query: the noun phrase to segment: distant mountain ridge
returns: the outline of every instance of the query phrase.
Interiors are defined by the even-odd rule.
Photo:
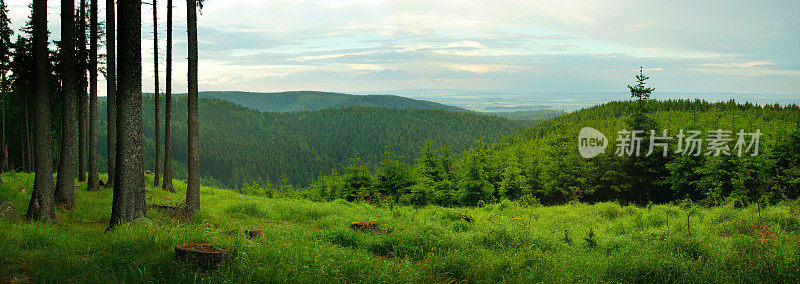
[[[519,121],[472,112],[420,109],[394,109],[383,107],[359,106],[285,112],[262,112],[224,99],[203,97],[199,101],[201,162],[200,171],[205,183],[237,187],[253,183],[278,185],[284,182],[298,186],[308,185],[320,175],[329,173],[333,170],[344,172],[351,163],[350,159],[356,157],[368,164],[378,164],[384,157],[384,153],[390,150],[409,163],[417,158],[415,154],[430,140],[435,147],[447,147],[455,154],[459,154],[478,141],[493,143],[523,128],[525,124]],[[186,95],[180,95],[173,98],[172,139],[174,177],[181,179],[186,177],[187,144],[186,115]],[[153,169],[155,153],[154,101],[152,96],[148,95],[142,99],[144,161],[146,169]],[[98,106],[100,169],[106,169],[106,104]],[[162,96],[159,104],[165,104]]]
[[[314,91],[293,91],[268,93],[233,91],[205,91],[199,93],[199,97],[216,98],[232,102],[250,108],[264,112],[285,112],[315,110],[341,108],[357,106],[374,107],[379,107],[402,110],[435,110],[458,111],[469,111],[463,108],[432,102],[412,99],[393,95],[353,95],[341,93]]]

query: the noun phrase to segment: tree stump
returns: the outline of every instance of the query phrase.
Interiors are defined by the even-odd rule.
[[[366,221],[368,222],[363,221],[360,221],[356,222],[352,222],[350,226],[351,229],[356,230],[365,231],[374,230],[378,228],[378,224],[376,222],[372,221]]]
[[[257,227],[253,227],[245,231],[246,234],[250,239],[263,241],[265,234],[263,230]]]
[[[201,243],[184,243],[175,246],[175,251],[176,259],[183,260],[194,263],[203,270],[214,270],[218,268],[226,266],[230,261],[230,255],[226,250],[209,244]]]
[[[1,203],[0,201],[0,219],[11,221],[15,221],[20,219],[20,217],[15,207],[12,203],[6,201],[2,201]]]

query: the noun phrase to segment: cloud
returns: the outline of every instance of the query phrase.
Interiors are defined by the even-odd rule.
[[[404,0],[326,0],[254,1],[229,0],[207,2],[199,18],[201,90],[277,91],[291,89],[313,89],[339,91],[421,88],[487,89],[557,91],[612,91],[624,89],[640,66],[644,66],[657,90],[800,94],[800,2],[772,0],[731,4],[723,1],[667,1],[581,0],[569,1],[541,0],[467,1],[445,0],[422,1]],[[179,2],[175,14],[175,90],[184,92],[186,61],[185,8]],[[152,84],[151,8],[146,5],[143,9],[143,68],[145,89]],[[24,24],[29,11],[25,0],[7,0],[14,26]],[[52,40],[60,38],[58,23],[58,1],[50,1],[48,17]],[[164,60],[165,12],[160,12],[160,60]],[[101,0],[101,21],[105,7]]]

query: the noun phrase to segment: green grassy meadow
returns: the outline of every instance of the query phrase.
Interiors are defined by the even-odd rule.
[[[587,204],[575,203],[558,206],[525,206],[509,201],[473,208],[381,206],[339,200],[328,202],[243,196],[236,191],[201,187],[201,212],[189,222],[180,222],[163,209],[149,208],[147,218],[106,233],[112,198],[111,189],[88,193],[81,185],[76,191],[76,207],[70,210],[58,209],[59,224],[29,223],[25,221],[0,221],[0,281],[5,282],[227,282],[423,282],[427,283],[536,282],[668,282],[691,283],[743,282],[800,283],[800,208],[797,202],[784,202],[764,208],[700,207],[684,204],[641,207],[609,203]],[[206,272],[174,259],[173,246],[183,242],[207,242],[227,249],[233,255],[230,265],[222,270]],[[1,174],[8,182],[0,185],[0,199],[12,202],[21,215],[26,211],[34,175],[14,172]],[[147,195],[148,204],[180,204],[185,193],[185,183],[176,180],[174,194],[153,188]],[[356,221],[375,221],[390,232],[366,232],[351,230],[349,224]],[[243,230],[255,226],[265,230],[264,240],[249,240]]]

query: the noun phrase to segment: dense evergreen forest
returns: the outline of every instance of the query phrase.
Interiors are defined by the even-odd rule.
[[[554,118],[518,132],[494,144],[478,144],[460,156],[432,147],[426,147],[416,154],[416,162],[412,165],[390,155],[373,167],[356,158],[346,172],[323,176],[304,193],[308,198],[324,200],[335,199],[385,201],[419,205],[434,204],[447,206],[487,204],[505,199],[519,200],[525,203],[547,203],[616,201],[626,203],[663,203],[686,199],[712,204],[731,203],[742,205],[754,202],[768,202],[798,197],[800,184],[800,111],[797,105],[783,106],[774,105],[760,106],[745,104],[679,100],[675,101],[647,101],[644,127],[651,129],[667,129],[673,137],[681,130],[733,130],[733,138],[730,147],[732,153],[738,130],[753,132],[759,129],[762,134],[758,156],[714,155],[684,156],[672,153],[665,158],[659,155],[644,157],[617,156],[612,150],[591,159],[582,158],[577,150],[579,130],[588,125],[606,134],[610,146],[615,145],[618,131],[625,129],[636,129],[637,103],[628,101],[603,104]],[[668,147],[674,151],[677,141],[673,138]]]
[[[401,110],[373,107],[359,107],[278,113],[257,111],[231,102],[210,98],[201,98],[199,102],[200,113],[201,173],[205,184],[233,187],[256,184],[277,186],[283,184],[306,186],[318,176],[336,170],[343,171],[352,157],[356,156],[366,163],[378,163],[387,151],[395,153],[406,162],[413,161],[415,154],[430,139],[438,147],[447,147],[455,153],[461,153],[476,141],[495,142],[523,128],[521,122],[489,115],[438,110]],[[186,111],[185,96],[179,96],[173,103],[172,133],[173,165],[176,178],[186,179],[186,149]],[[153,117],[153,98],[146,96],[143,100],[143,121],[145,168],[153,170],[155,147]],[[105,164],[105,106],[100,104],[100,168],[104,170]]]
[[[742,5],[695,17],[712,6],[648,3],[645,9],[608,3],[628,18],[608,17],[608,5],[534,3],[495,8],[478,1],[459,3],[315,3],[247,3],[260,1],[188,1],[61,0],[54,12],[47,0],[17,1],[0,2],[0,283],[336,283],[800,283],[800,108],[797,104],[797,17],[798,5]],[[597,101],[580,98],[495,92],[489,89],[541,92],[578,90],[586,95],[615,94],[623,74],[642,60],[635,84],[627,86],[632,100],[609,102],[565,114],[538,103],[556,103],[572,110]],[[699,100],[654,100],[645,70],[659,76],[659,89],[758,93],[760,105],[733,101],[712,103]],[[470,109],[388,95],[356,95],[311,91],[270,93],[198,91],[224,86],[239,90],[301,88],[345,89],[386,88],[440,88],[399,91]],[[161,98],[159,8],[166,8],[165,87]],[[685,22],[738,23],[733,29],[712,25],[714,31],[686,27]],[[173,47],[173,12],[178,8],[178,29],[186,32]],[[29,10],[30,16],[16,36],[11,24]],[[483,91],[449,92],[451,87],[487,89]],[[187,93],[172,96],[173,83]],[[152,27],[152,38],[143,37],[145,27]],[[152,12],[152,22],[143,21],[143,13]],[[173,79],[173,62],[182,74]],[[747,96],[726,93],[725,99]]]
[[[490,113],[493,114],[511,119],[523,120],[527,120],[537,122],[548,119],[554,118],[565,113],[563,111],[547,109],[533,109],[531,110],[527,110],[507,112],[494,112]]]
[[[267,112],[286,112],[308,110],[315,110],[356,106],[367,106],[411,110],[409,109],[428,110],[466,111],[465,109],[433,102],[418,100],[392,95],[353,95],[340,93],[311,91],[294,91],[270,93],[263,93],[228,91],[208,91],[199,93],[200,97],[216,98],[236,103],[249,108]]]

